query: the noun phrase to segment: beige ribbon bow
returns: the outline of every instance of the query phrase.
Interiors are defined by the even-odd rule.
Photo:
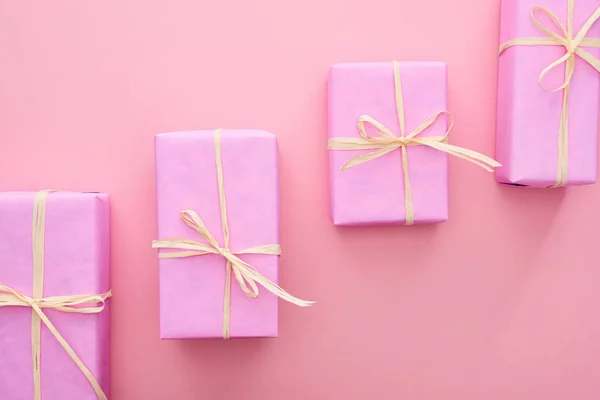
[[[575,0],[568,0],[568,8],[567,27],[565,28],[556,15],[546,8],[537,6],[531,9],[531,18],[536,27],[550,37],[544,38],[516,38],[508,41],[500,46],[500,55],[507,49],[514,46],[563,46],[566,51],[564,55],[542,70],[538,78],[538,83],[541,89],[546,92],[555,92],[563,90],[562,108],[558,138],[558,162],[556,183],[553,187],[565,186],[568,179],[568,114],[570,85],[575,69],[576,54],[600,72],[600,60],[581,47],[600,48],[600,39],[594,38],[585,38],[589,31],[600,18],[600,6],[596,9],[577,34],[573,36]],[[543,85],[543,78],[549,71],[565,63],[565,79],[562,85],[554,89],[548,90]],[[548,16],[555,27],[559,29],[562,36],[545,27],[534,15],[538,11]]]
[[[44,276],[44,248],[46,200],[50,190],[37,192],[34,202],[32,248],[33,246],[33,297],[27,296],[8,286],[0,284],[0,307],[12,306],[32,308],[32,320],[31,335],[34,393],[34,400],[41,400],[41,321],[46,326],[89,381],[99,400],[108,400],[106,395],[93,375],[48,318],[43,310],[48,309],[69,313],[94,314],[102,312],[105,307],[105,300],[112,296],[111,291],[100,295],[81,295],[59,296],[43,298]]]
[[[232,270],[240,287],[248,297],[255,298],[259,296],[258,284],[284,300],[301,307],[307,307],[315,302],[302,300],[291,295],[279,286],[262,275],[256,268],[239,258],[238,255],[248,254],[281,255],[281,250],[279,244],[269,245],[261,245],[238,251],[229,250],[229,233],[220,144],[220,128],[215,133],[214,140],[215,146],[218,188],[224,245],[220,245],[195,211],[187,210],[181,212],[181,217],[186,224],[200,234],[208,243],[185,239],[173,239],[155,240],[152,244],[152,248],[184,250],[180,251],[159,253],[159,258],[181,258],[199,256],[210,254],[218,254],[226,260],[226,281],[224,299],[223,328],[223,337],[229,340],[230,334],[231,286],[231,274]]]
[[[494,167],[500,167],[499,163],[491,158],[472,150],[452,145],[447,143],[447,138],[454,124],[452,115],[446,111],[437,112],[425,120],[413,131],[405,136],[405,126],[404,103],[400,75],[399,63],[394,60],[393,64],[395,95],[397,113],[400,129],[400,137],[396,136],[390,129],[369,115],[363,115],[358,118],[358,130],[361,138],[352,137],[330,138],[328,144],[328,150],[377,150],[370,153],[353,156],[341,167],[342,171],[356,166],[382,156],[397,149],[401,149],[401,156],[404,179],[405,193],[406,225],[414,225],[414,212],[408,167],[407,146],[427,146],[473,163],[492,173]],[[440,115],[446,115],[450,121],[449,127],[443,136],[429,137],[416,137],[421,133],[434,124]],[[366,130],[366,124],[372,125],[381,135],[377,137],[370,137]]]

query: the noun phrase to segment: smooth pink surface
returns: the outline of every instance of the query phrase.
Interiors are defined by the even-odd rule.
[[[539,75],[545,68],[565,54],[565,48],[560,46],[517,46],[508,49],[499,56],[497,140],[496,158],[504,166],[497,169],[496,178],[499,182],[538,187],[547,187],[556,184],[558,159],[558,139],[563,97],[563,91],[551,93],[544,92],[538,85]],[[569,91],[569,131],[568,185],[582,185],[596,182],[597,160],[598,126],[600,103],[600,73],[584,60],[577,56],[575,70]],[[544,6],[556,15],[566,28],[567,0],[503,0],[501,13],[500,44],[517,37],[548,37],[535,26],[531,18],[531,9],[535,6]],[[578,32],[600,4],[597,0],[577,0],[575,4],[574,23],[574,32]],[[546,89],[553,89],[562,85],[565,78],[565,64],[549,72],[544,78],[543,84]],[[536,12],[536,18],[550,29],[554,29],[553,22],[541,12]],[[596,23],[588,34],[588,38],[600,38],[600,23]],[[583,48],[599,58],[600,49]]]
[[[370,153],[375,150],[343,151],[329,151],[330,190],[332,219],[335,225],[363,225],[404,223],[406,219],[405,198],[405,186],[400,148],[383,156],[341,172],[341,167],[353,156]],[[328,125],[329,137],[360,137],[357,125],[358,118],[363,115],[370,115],[400,137],[400,131],[395,96],[393,62],[351,63],[334,65],[329,69],[328,98],[329,102]],[[414,219],[416,224],[442,222],[448,220],[448,169],[447,154],[425,146],[416,146],[407,148],[410,184],[414,206]],[[447,65],[439,62],[404,62],[399,65],[405,116],[405,135],[407,136],[423,122],[437,112],[447,111]],[[448,126],[446,116],[441,116],[434,124],[421,133],[418,137],[443,136]],[[374,138],[381,135],[373,127],[367,125],[367,133]]]
[[[57,192],[49,195],[46,203],[44,297],[73,295],[100,294],[109,291],[109,199],[107,194]],[[0,192],[0,282],[13,288],[28,296],[32,296],[33,278],[32,249],[32,223],[35,192]],[[1,307],[0,312],[0,398],[4,400],[33,399],[33,385],[31,331],[32,309],[23,307]],[[47,317],[94,375],[102,388],[109,394],[109,308],[98,314],[79,314],[45,310]],[[83,374],[46,326],[42,323],[41,346],[41,395],[44,400],[61,400],[67,398],[86,400],[97,399],[92,387]]]
[[[279,194],[277,140],[272,133],[254,130],[221,130],[221,153],[228,225],[230,234],[229,248],[235,252],[257,246],[279,244]],[[224,244],[219,200],[215,154],[214,130],[158,134],[155,139],[158,228],[158,239],[185,238],[206,243],[206,239],[186,225],[180,217],[180,211],[195,210],[220,245]],[[223,336],[224,291],[226,276],[226,264],[224,259],[216,254],[196,257],[173,259],[160,259],[159,264],[160,311],[160,332],[162,338],[214,338]],[[263,288],[259,288],[260,294],[256,300],[244,295],[232,272],[230,337],[276,337],[278,330],[278,298]],[[279,257],[270,255],[241,255],[240,258],[254,266],[262,275],[277,284]]]
[[[434,400],[592,400],[600,398],[600,269],[597,256],[600,215],[600,185],[535,192],[496,184],[490,173],[449,156],[449,223],[435,225],[346,228],[332,226],[329,212],[327,130],[327,77],[329,66],[343,62],[406,60],[444,61],[448,63],[449,109],[457,119],[451,143],[494,154],[500,6],[499,0],[426,0],[418,1],[360,0],[252,1],[130,0],[24,2],[0,1],[0,190],[51,188],[106,191],[111,194],[112,306],[112,400],[229,400],[383,399]],[[280,158],[282,258],[279,282],[290,292],[320,303],[305,310],[280,302],[280,336],[276,339],[160,341],[159,336],[158,260],[150,242],[157,237],[153,138],[158,132],[219,127],[261,128],[277,134]]]

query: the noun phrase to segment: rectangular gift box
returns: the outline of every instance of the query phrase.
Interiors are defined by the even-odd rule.
[[[256,130],[223,130],[220,134],[220,146],[231,251],[237,251],[256,246],[279,244],[279,221],[278,158],[276,137],[268,132]],[[155,139],[158,226],[158,239],[183,238],[204,242],[204,238],[181,220],[180,211],[193,210],[198,214],[219,244],[223,246],[223,236],[218,188],[214,130],[158,134]],[[223,338],[224,301],[226,278],[226,262],[220,255],[210,254],[195,257],[159,259],[160,323],[160,338]],[[246,296],[232,275],[231,290],[230,337],[276,337],[278,333],[278,297],[261,287],[259,296],[255,299]],[[277,284],[279,257],[274,255],[243,254],[240,258],[252,265],[265,277]]]
[[[109,289],[109,198],[107,194],[91,193],[54,192],[47,197],[45,222],[44,297],[96,294],[106,293]],[[32,225],[35,192],[0,193],[0,283],[31,297],[33,288]],[[32,353],[32,309],[27,307],[7,306],[0,308],[0,400],[34,399]],[[108,308],[97,314],[68,313],[49,309],[43,309],[48,318],[95,377],[105,393],[109,396],[109,312]],[[84,375],[46,326],[41,323],[41,399],[46,400],[57,400],[70,399],[87,400],[98,399],[92,387]]]
[[[398,149],[376,159],[343,171],[341,167],[353,156],[367,153],[373,150],[329,151],[331,216],[335,225],[399,224],[405,222],[406,217],[404,184],[401,151]],[[370,115],[399,135],[399,125],[396,106],[393,65],[390,61],[374,63],[350,63],[334,65],[329,70],[329,138],[360,137],[356,122],[361,115]],[[448,162],[446,153],[426,146],[408,146],[407,151],[415,223],[436,223],[446,221],[448,217]],[[407,135],[434,113],[447,110],[447,68],[445,63],[435,62],[400,62],[399,66],[403,93]],[[443,136],[448,128],[446,118],[441,119],[421,133],[418,137]]]
[[[496,180],[501,183],[534,187],[548,187],[556,184],[558,164],[558,139],[563,97],[563,90],[551,93],[543,91],[538,84],[538,77],[543,70],[566,53],[564,46],[524,46],[518,45],[506,49],[499,57],[498,104],[496,158],[503,166],[496,170]],[[576,56],[574,75],[570,86],[568,112],[568,162],[567,185],[590,184],[596,182],[597,164],[597,143],[600,102],[600,74],[587,62]],[[567,0],[503,0],[501,10],[500,45],[514,38],[549,38],[532,23],[531,10],[537,6],[545,7],[554,13],[565,27],[568,9]],[[599,5],[598,0],[576,0],[573,31],[575,35]],[[543,85],[548,89],[560,87],[565,79],[565,63],[544,76]],[[541,23],[555,32],[559,32],[548,18],[541,13],[535,13]],[[587,38],[600,38],[600,23],[596,23],[588,33]],[[600,49],[582,48],[596,56],[600,56]]]

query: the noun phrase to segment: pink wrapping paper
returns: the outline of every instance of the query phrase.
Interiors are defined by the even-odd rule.
[[[504,51],[499,58],[498,111],[496,157],[503,167],[496,169],[496,180],[501,183],[537,187],[547,187],[556,184],[558,160],[558,135],[562,104],[563,92],[546,93],[538,85],[538,77],[542,70],[566,53],[563,46],[515,46]],[[597,160],[597,142],[600,101],[600,74],[581,58],[576,57],[576,65],[570,89],[569,108],[569,129],[568,185],[590,184],[596,182]],[[533,37],[548,37],[533,24],[529,11],[535,6],[545,7],[556,14],[566,28],[567,0],[502,0],[500,44],[514,38]],[[578,31],[598,6],[598,0],[577,0],[575,4],[574,33]],[[544,79],[544,88],[554,88],[564,83],[565,64],[552,70]],[[596,23],[586,37],[591,38],[600,38],[600,24]],[[538,18],[546,27],[554,29],[552,23],[539,12]],[[591,54],[600,56],[599,49],[584,48]]]
[[[336,225],[397,224],[405,222],[405,208],[404,185],[401,154],[399,149],[378,158],[344,171],[339,171],[343,164],[353,156],[370,151],[329,151],[331,218]],[[329,137],[358,137],[357,120],[363,114],[370,115],[391,129],[396,135],[400,134],[395,99],[393,66],[391,62],[375,63],[353,63],[333,65],[329,73]],[[415,223],[434,223],[446,221],[448,217],[448,167],[447,154],[425,146],[407,147],[409,172],[414,208]],[[407,135],[432,114],[447,109],[447,64],[436,62],[401,62],[400,67]],[[443,136],[448,128],[446,118],[440,118],[435,124],[421,133],[418,137]]]
[[[48,195],[46,211],[44,296],[55,296],[106,293],[109,289],[109,199],[107,194],[55,192]],[[35,192],[22,193],[0,193],[0,282],[10,286],[28,296],[32,295],[33,276],[32,261],[32,220]],[[31,334],[32,309],[23,307],[1,307],[0,312],[0,400],[33,400],[33,376]],[[72,314],[45,309],[46,315],[96,378],[105,392],[109,396],[109,310],[107,308],[99,314]],[[41,400],[62,400],[66,399],[89,400],[97,398],[90,384],[77,366],[46,327],[42,323],[41,342]]]
[[[279,244],[278,158],[276,137],[268,132],[253,130],[222,130],[221,135],[221,152],[230,236],[230,248],[234,251],[261,245]],[[158,239],[183,238],[200,241],[205,240],[181,220],[180,211],[188,209],[195,210],[219,243],[223,242],[215,157],[214,130],[158,134],[155,139],[158,217]],[[226,272],[225,261],[221,256],[212,254],[195,257],[159,260],[160,300],[160,338],[221,338],[223,334],[224,293]],[[260,296],[256,299],[247,297],[232,276],[230,337],[276,337],[278,333],[278,298],[260,286]],[[241,255],[240,258],[256,267],[263,276],[277,283],[279,257],[272,255]]]

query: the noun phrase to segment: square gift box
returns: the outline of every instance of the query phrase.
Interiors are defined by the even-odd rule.
[[[468,160],[489,170],[498,165],[494,160],[473,151],[448,144],[447,138],[453,123],[452,117],[447,111],[447,65],[440,62],[379,62],[375,63],[351,63],[332,65],[329,74],[329,153],[331,213],[334,224],[344,225],[436,223],[448,220],[448,154]]]

